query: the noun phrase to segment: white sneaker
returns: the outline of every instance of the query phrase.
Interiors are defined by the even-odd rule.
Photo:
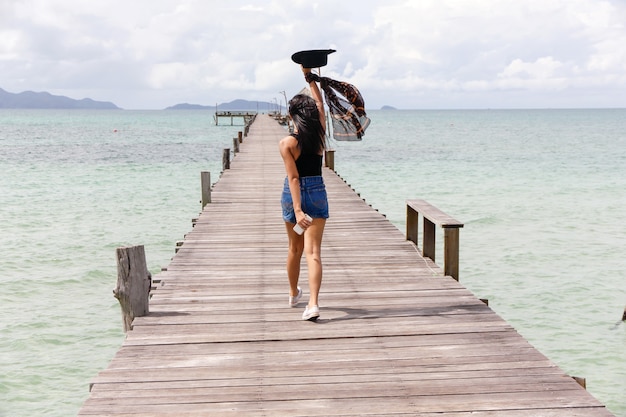
[[[320,316],[319,311],[319,307],[317,306],[313,306],[311,307],[307,306],[303,313],[302,318],[303,320],[312,321],[316,321],[319,317]]]
[[[302,288],[298,287],[298,292],[296,296],[289,296],[289,306],[292,307],[296,307],[303,294],[301,289]]]

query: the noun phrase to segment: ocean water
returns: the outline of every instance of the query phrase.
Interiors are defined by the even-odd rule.
[[[452,110],[444,111],[369,111],[372,123],[361,143],[334,142],[336,171],[402,231],[405,227],[405,199],[422,197],[465,224],[461,232],[460,281],[477,295],[489,299],[491,307],[568,374],[587,378],[587,389],[617,416],[626,417],[626,325],[620,321],[626,302],[626,224],[626,110]],[[149,270],[155,274],[172,259],[175,242],[191,229],[191,220],[200,210],[200,171],[208,170],[217,181],[223,148],[230,147],[241,126],[214,126],[211,111],[112,111],[0,110],[0,271],[0,416],[74,416],[88,395],[88,382],[108,364],[124,339],[119,306],[112,293],[116,280],[115,248],[127,245],[145,245]]]

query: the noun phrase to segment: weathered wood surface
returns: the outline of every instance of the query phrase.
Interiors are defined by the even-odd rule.
[[[418,221],[421,214],[423,221],[423,225],[422,256],[430,259],[436,262],[436,225],[441,226],[444,230],[444,242],[443,246],[444,258],[443,271],[444,275],[451,276],[459,281],[459,254],[460,246],[458,229],[463,227],[463,224],[429,203],[423,200],[407,200],[406,235],[407,239],[419,245],[418,232]]]
[[[132,329],[132,323],[136,317],[143,316],[149,313],[149,292],[151,284],[151,276],[147,267],[144,247],[140,245],[132,247],[121,247],[116,250],[118,276],[117,285],[113,292],[120,304],[122,311],[122,318],[125,332]]]
[[[257,111],[217,111],[214,115],[214,120],[216,125],[220,125],[219,124],[220,119],[225,118],[230,118],[230,125],[232,126],[234,123],[234,119],[242,119],[244,125],[248,123],[254,119],[257,115]]]
[[[288,308],[287,280],[284,269],[287,242],[279,204],[284,175],[277,144],[285,131],[267,117],[258,117],[234,162],[213,188],[211,200],[165,271],[154,278],[161,280],[150,302],[150,315],[134,319],[134,327],[109,366],[93,380],[90,396],[78,414],[82,416],[384,416],[509,417],[590,417],[612,415],[594,398],[532,346],[494,312],[431,261],[423,258],[403,234],[363,201],[329,169],[324,172],[332,210],[323,241],[324,279],[320,296],[321,317],[317,324],[300,320],[306,297],[297,309]],[[302,286],[307,294],[306,270],[303,266]]]

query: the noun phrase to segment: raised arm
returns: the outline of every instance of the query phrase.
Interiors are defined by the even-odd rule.
[[[322,95],[317,83],[314,78],[307,74],[311,74],[311,69],[302,67],[303,72],[305,77],[305,80],[309,83],[309,87],[311,91],[312,96],[316,103],[320,117],[320,122],[325,132],[326,126],[324,106]]]

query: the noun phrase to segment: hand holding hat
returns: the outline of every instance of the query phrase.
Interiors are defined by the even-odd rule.
[[[303,68],[317,68],[322,67],[327,65],[328,55],[332,53],[336,52],[336,50],[330,49],[323,50],[319,49],[317,50],[310,50],[300,51],[293,54],[291,58],[293,62],[301,64]]]

